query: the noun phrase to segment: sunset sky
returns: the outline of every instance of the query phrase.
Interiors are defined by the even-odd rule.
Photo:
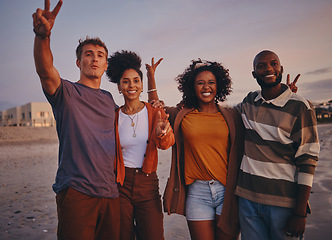
[[[220,62],[229,69],[233,84],[233,93],[228,97],[227,104],[232,105],[241,101],[249,91],[258,90],[258,86],[251,74],[253,57],[262,50],[268,49],[277,53],[284,68],[284,82],[288,72],[293,80],[298,73],[302,73],[298,83],[299,94],[314,102],[332,100],[332,0],[255,0],[245,1],[208,0],[204,1],[192,0],[132,0],[128,1],[98,0],[91,1],[73,0],[64,0],[52,32],[51,45],[54,57],[54,64],[60,73],[61,77],[73,81],[78,81],[79,71],[75,64],[75,50],[79,39],[86,36],[99,37],[107,44],[110,54],[119,50],[129,50],[137,52],[142,58],[143,62],[142,70],[145,74],[144,64],[150,62],[152,57],[165,59],[157,69],[156,76],[159,96],[168,105],[175,105],[181,98],[174,78],[188,67],[191,61],[198,58]],[[45,101],[33,61],[33,48],[32,15],[37,8],[44,8],[44,0],[0,0],[0,30],[1,36],[0,53],[0,110],[34,101]],[[111,91],[118,105],[122,105],[123,101],[114,84],[109,82],[106,76],[103,76],[102,88]],[[52,10],[57,1],[51,1]],[[147,94],[143,93],[142,100],[147,99]],[[146,77],[144,87],[146,92]]]

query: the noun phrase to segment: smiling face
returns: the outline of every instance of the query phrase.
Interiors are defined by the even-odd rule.
[[[263,88],[271,88],[276,86],[280,83],[282,78],[283,68],[280,64],[280,60],[276,54],[270,51],[263,51],[256,56],[254,60],[254,70],[252,73],[253,77],[257,80],[258,84]]]
[[[107,56],[106,52],[104,48],[100,46],[91,44],[86,44],[88,45],[83,46],[81,58],[76,61],[77,66],[80,68],[81,75],[81,79],[100,79],[104,73],[107,68]]]
[[[203,71],[196,76],[194,84],[195,92],[199,105],[206,104],[214,104],[215,102],[215,98],[217,91],[217,84],[216,77],[209,71]]]
[[[118,85],[119,92],[120,91],[121,91],[126,101],[127,100],[132,100],[139,99],[139,97],[143,89],[143,83],[139,74],[136,70],[132,69],[127,69],[123,74]]]

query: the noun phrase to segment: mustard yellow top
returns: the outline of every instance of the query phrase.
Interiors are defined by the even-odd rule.
[[[181,126],[184,139],[185,175],[185,181],[187,185],[191,184],[194,180],[217,180],[225,186],[226,184],[226,179],[228,163],[229,143],[229,130],[226,121],[220,112],[211,114],[211,113],[198,112],[197,110],[194,110],[187,114],[183,120]]]

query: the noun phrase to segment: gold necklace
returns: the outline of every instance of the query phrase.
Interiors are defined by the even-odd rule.
[[[130,115],[126,115],[130,118],[131,122],[131,126],[134,127],[135,126],[134,119],[137,114],[137,113],[132,116],[134,117],[131,117]]]
[[[133,129],[133,137],[136,137],[136,131],[138,120],[138,113],[134,114],[134,115],[132,118],[130,115],[126,115],[130,118],[131,122],[131,125]],[[137,118],[136,123],[135,125],[134,120],[137,115]]]
[[[131,121],[131,125],[133,129],[133,137],[134,137],[138,136],[136,135],[136,131],[138,120],[138,113],[140,109],[142,104],[141,105],[141,101],[139,105],[137,108],[133,109],[134,114],[132,114],[133,116],[132,118],[130,114],[129,115],[126,109],[124,108],[126,107],[123,107],[124,113],[129,117]],[[134,121],[134,120],[137,115],[136,125]]]

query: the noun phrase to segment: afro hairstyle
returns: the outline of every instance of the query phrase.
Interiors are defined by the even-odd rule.
[[[129,69],[133,69],[138,72],[139,76],[140,75],[141,79],[143,79],[143,75],[140,69],[141,67],[141,59],[139,55],[134,52],[125,50],[121,50],[123,51],[118,51],[111,55],[108,59],[108,66],[106,72],[107,77],[108,77],[111,82],[119,84],[122,76],[125,71]]]

